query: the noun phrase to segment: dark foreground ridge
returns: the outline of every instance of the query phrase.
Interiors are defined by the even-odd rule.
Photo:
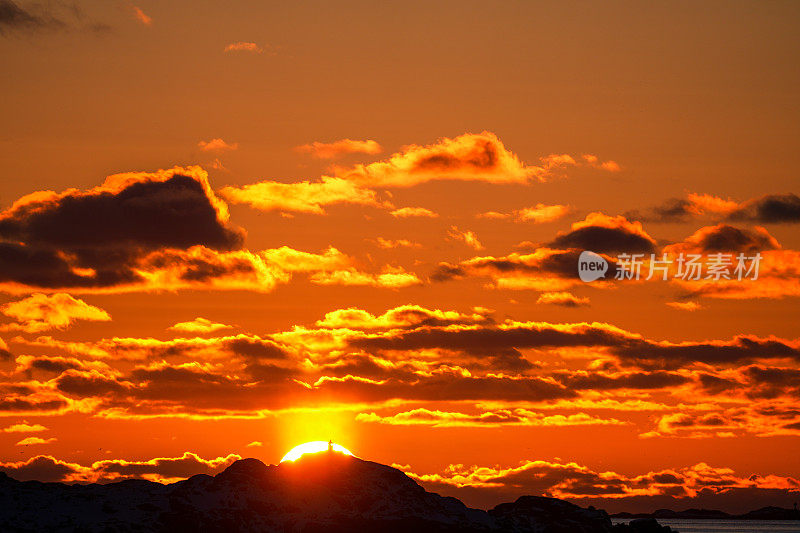
[[[428,492],[401,471],[388,466],[332,452],[305,455],[296,462],[269,466],[255,459],[241,459],[216,476],[200,475],[169,485],[140,480],[129,480],[106,484],[72,485],[31,481],[19,482],[0,472],[0,531],[161,532],[295,532],[308,533],[371,532],[496,532],[579,533],[669,532],[651,519],[635,521],[630,525],[613,526],[606,511],[584,508],[553,498],[525,496],[487,511],[468,508],[460,500]]]

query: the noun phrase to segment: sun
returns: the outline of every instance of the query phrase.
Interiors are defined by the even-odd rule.
[[[354,454],[341,445],[324,441],[311,441],[298,445],[291,450],[281,459],[281,463],[288,461],[295,461],[305,454],[322,452],[330,450],[352,456]]]

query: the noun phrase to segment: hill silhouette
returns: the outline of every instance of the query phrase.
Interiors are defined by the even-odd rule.
[[[215,476],[202,474],[168,485],[141,480],[130,480],[104,484],[72,485],[31,481],[19,482],[0,472],[0,531],[38,531],[257,532],[409,532],[470,532],[551,533],[668,532],[651,519],[640,520],[628,525],[613,525],[605,511],[585,508],[554,498],[525,496],[487,511],[469,508],[456,498],[444,497],[427,491],[401,471],[388,466],[333,452],[306,454],[295,462],[267,465],[256,459],[240,459]]]

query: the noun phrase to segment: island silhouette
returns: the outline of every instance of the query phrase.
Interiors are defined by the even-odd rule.
[[[149,532],[288,532],[314,533],[367,532],[468,532],[553,533],[670,532],[651,518],[635,519],[629,524],[613,524],[607,512],[592,507],[584,508],[556,498],[524,496],[511,503],[503,503],[488,511],[470,508],[457,499],[429,492],[399,469],[334,451],[331,446],[327,451],[305,454],[295,460],[271,466],[252,458],[238,460],[216,476],[199,474],[170,485],[143,480],[128,480],[102,484],[72,484],[17,481],[0,472],[0,531]]]

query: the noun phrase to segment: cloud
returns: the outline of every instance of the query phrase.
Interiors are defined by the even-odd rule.
[[[356,420],[361,422],[408,426],[413,425],[422,425],[434,427],[480,427],[491,428],[505,426],[521,426],[554,427],[593,425],[624,425],[625,423],[613,418],[607,419],[595,417],[582,413],[567,415],[547,415],[524,409],[512,409],[482,412],[474,414],[458,412],[449,412],[419,408],[410,411],[402,412],[387,416],[381,416],[375,413],[360,413],[356,416]]]
[[[340,309],[326,313],[323,319],[316,322],[317,326],[328,328],[350,328],[371,329],[380,328],[384,329],[413,326],[463,324],[491,322],[489,317],[490,311],[483,309],[476,309],[474,313],[466,314],[455,311],[444,311],[437,309],[429,309],[421,306],[409,304],[390,309],[380,315],[374,315],[364,310],[355,308]]]
[[[12,358],[12,354],[11,354],[5,341],[1,338],[0,339],[0,360],[7,360]]]
[[[676,309],[687,311],[695,311],[701,309],[702,307],[700,304],[694,301],[686,301],[684,302],[667,302],[666,305],[672,307]]]
[[[729,218],[732,220],[744,220],[753,222],[773,224],[788,223],[796,223],[800,222],[800,198],[797,194],[788,193],[777,195],[779,194],[766,195],[757,199],[753,199],[743,203],[739,208],[730,213]]]
[[[722,223],[712,226],[706,226],[699,229],[682,242],[666,246],[663,250],[666,253],[692,252],[696,253],[733,252],[754,253],[769,250],[780,249],[780,244],[762,227],[756,227],[752,230],[739,228]]]
[[[290,211],[317,214],[325,214],[324,206],[345,203],[380,207],[385,205],[378,201],[376,192],[340,178],[324,177],[318,182],[283,183],[272,181],[265,181],[240,187],[224,187],[219,193],[231,203],[246,204],[256,209],[264,211]]]
[[[775,224],[796,223],[800,222],[800,197],[793,193],[779,194],[771,194],[741,202],[707,194],[689,193],[685,199],[675,198],[670,199],[659,205],[648,209],[643,212],[637,211],[631,211],[626,216],[637,220],[659,222],[683,222],[698,216],[707,215],[732,221],[768,224]]]
[[[577,267],[580,251],[576,249],[572,250],[560,250],[542,247],[529,254],[512,253],[505,256],[480,256],[471,258],[456,264],[440,263],[430,278],[435,281],[444,281],[464,278],[471,276],[485,276],[492,280],[491,288],[514,290],[536,290],[546,292],[562,291],[576,285],[583,285],[578,276]],[[606,278],[613,278],[616,272],[616,263],[611,256],[602,255],[610,263]],[[603,281],[595,281],[592,286],[599,288],[606,287],[607,283]]]
[[[566,167],[581,165],[574,158],[566,154],[554,154],[540,158],[538,167],[523,164],[516,155],[508,150],[493,132],[485,132],[478,134],[466,134],[453,138],[443,138],[428,146],[410,145],[383,161],[346,167],[333,165],[329,175],[323,175],[319,180],[287,183],[266,180],[253,184],[222,189],[221,194],[231,202],[244,203],[261,210],[295,211],[322,214],[324,205],[339,203],[352,203],[393,209],[392,216],[437,216],[424,208],[395,208],[388,202],[378,202],[375,189],[404,188],[436,180],[462,180],[506,184],[510,183],[523,184],[547,179]],[[297,148],[323,158],[331,158],[341,154],[358,152],[377,153],[381,147],[374,141],[358,141],[344,139],[331,143],[312,143]],[[542,205],[532,210],[520,212],[520,216],[533,220],[553,218],[558,215],[559,207]]]
[[[253,42],[238,41],[238,42],[231,43],[225,46],[224,51],[225,53],[234,52],[247,52],[259,54],[263,53],[263,48]]]
[[[751,361],[771,359],[800,361],[800,339],[791,340],[774,337],[760,337],[749,335],[737,335],[728,340],[711,340],[699,342],[675,342],[651,340],[608,324],[598,323],[579,323],[557,324],[545,322],[525,322],[508,321],[495,325],[463,325],[456,329],[436,326],[428,326],[407,330],[394,330],[382,333],[376,332],[351,338],[350,344],[367,350],[400,352],[430,350],[445,350],[482,356],[519,355],[519,350],[533,348],[540,349],[591,347],[595,355],[602,351],[626,364],[654,368],[673,368],[692,363],[706,363],[710,365],[730,365]]]
[[[20,323],[1,326],[7,329],[18,329],[30,333],[43,331],[54,328],[65,329],[78,320],[97,321],[111,321],[111,316],[105,311],[64,293],[57,293],[49,296],[41,293],[35,293],[29,297],[5,304],[0,309],[2,313],[19,321]]]
[[[524,222],[543,223],[556,220],[568,214],[570,210],[568,206],[559,204],[553,205],[548,205],[539,203],[534,206],[515,210],[509,213],[503,213],[492,211],[483,213],[477,216],[480,218],[491,218],[498,219],[511,218],[518,222]]]
[[[242,456],[234,454],[205,460],[193,452],[186,452],[179,457],[155,458],[143,461],[131,461],[123,459],[113,459],[98,461],[86,466],[61,460],[49,455],[39,455],[24,461],[0,463],[0,469],[12,478],[20,481],[37,480],[47,482],[106,482],[127,479],[144,479],[160,482],[171,482],[198,474],[216,475]]]
[[[69,190],[59,194],[49,191],[36,192],[21,198],[0,215],[0,286],[10,292],[24,292],[31,288],[56,290],[67,289],[71,292],[120,292],[140,290],[160,290],[199,289],[271,291],[277,284],[290,282],[293,273],[308,273],[315,283],[350,283],[380,286],[401,286],[420,282],[413,274],[385,267],[378,275],[356,271],[351,258],[332,248],[320,254],[299,251],[286,247],[256,251],[243,249],[244,230],[228,224],[228,206],[213,193],[205,171],[198,167],[176,168],[150,173],[127,173],[110,176],[103,185],[87,191]]]
[[[48,288],[89,287],[98,288],[140,283],[144,278],[137,268],[140,260],[150,253],[167,248],[180,249],[201,246],[220,251],[240,248],[245,231],[227,225],[227,206],[214,195],[204,171],[198,167],[176,168],[150,173],[128,173],[109,176],[103,185],[87,191],[69,190],[62,193],[39,191],[20,198],[8,209],[0,213],[0,282],[6,285]]]
[[[674,279],[671,281],[684,291],[683,297],[707,297],[729,299],[773,298],[776,299],[800,295],[800,286],[796,282],[800,274],[800,251],[779,249],[743,255],[742,267],[737,271],[739,267],[739,253],[722,254],[722,258],[728,260],[728,278],[712,279]],[[761,261],[751,259],[760,253]],[[688,243],[687,247],[691,250],[694,245]],[[740,272],[743,279],[738,279]],[[753,279],[757,271],[757,279]]]
[[[231,356],[255,357],[281,359],[288,356],[282,347],[272,340],[254,335],[239,334],[210,338],[203,337],[177,338],[162,340],[149,337],[144,338],[132,337],[116,337],[89,342],[65,341],[43,336],[31,341],[18,340],[31,346],[47,347],[64,351],[82,359],[120,361],[137,361],[160,360],[175,356],[195,359],[195,361],[214,360],[229,360]],[[71,368],[90,369],[87,361],[81,361],[77,366],[73,361],[49,358],[50,362],[64,364],[64,370]]]
[[[220,138],[214,138],[208,141],[199,141],[198,145],[203,152],[213,152],[217,153],[227,151],[232,151],[238,149],[238,143],[228,143]]]
[[[581,157],[587,164],[593,167],[602,169],[611,172],[617,172],[621,171],[620,165],[616,162],[612,160],[602,161],[595,155],[591,154],[583,154]]]
[[[262,447],[263,445],[263,443],[259,441],[252,441],[245,446],[249,448],[252,447]]]
[[[800,436],[800,414],[793,402],[800,387],[797,369],[764,368],[757,365],[752,365],[739,375],[743,382],[733,381],[720,386],[742,391],[749,400],[748,405],[716,410],[709,412],[683,412],[679,411],[657,416],[654,430],[639,435],[643,438],[685,438],[694,439],[713,438],[730,438],[746,435],[753,435],[761,437],[778,436]],[[724,396],[729,395],[722,391],[718,391]],[[779,394],[777,388],[783,388]],[[763,403],[764,397],[769,400]]]
[[[56,438],[51,438],[45,439],[38,437],[27,437],[14,444],[17,446],[25,446],[39,444],[48,444],[53,442],[57,440]]]
[[[12,425],[2,429],[0,431],[8,433],[21,433],[36,432],[45,431],[49,429],[42,425],[38,424],[28,424],[26,421],[21,423]]]
[[[202,317],[198,317],[193,320],[185,322],[179,322],[168,328],[170,330],[192,333],[209,333],[224,329],[231,329],[233,326],[220,323],[216,323]]]
[[[383,249],[393,249],[405,247],[408,248],[418,248],[422,246],[420,244],[406,239],[386,239],[381,237],[377,237],[374,242],[379,247]]]
[[[142,9],[134,5],[132,7],[132,11],[135,18],[141,23],[146,26],[151,26],[153,21],[151,17],[144,13]]]
[[[478,239],[476,234],[472,231],[464,230],[466,231],[459,230],[458,226],[451,226],[448,231],[448,237],[453,240],[460,241],[476,250],[480,250],[484,248]]]
[[[339,157],[343,155],[355,153],[374,154],[381,153],[383,149],[380,144],[373,140],[360,141],[360,140],[344,139],[329,143],[315,142],[296,147],[297,151],[308,153],[317,158],[324,159],[331,159]]]
[[[576,164],[574,159],[565,155],[552,155],[540,160],[541,166],[529,166],[521,162],[515,154],[507,149],[494,133],[485,131],[478,134],[466,134],[453,138],[441,138],[435,143],[427,146],[409,145],[386,160],[365,165],[359,164],[349,168],[337,168],[335,175],[361,185],[372,187],[407,187],[435,180],[458,180],[524,184],[533,181],[543,181],[559,169]]]
[[[545,292],[539,296],[536,302],[538,304],[546,304],[557,305],[567,307],[576,307],[589,305],[589,298],[579,298],[568,292]]]
[[[627,475],[609,471],[598,471],[574,462],[562,462],[529,460],[511,467],[451,464],[440,474],[409,474],[429,489],[467,498],[468,502],[510,501],[523,494],[536,494],[579,502],[583,505],[601,502],[606,509],[615,500],[619,501],[617,509],[635,502],[641,507],[657,505],[663,507],[689,507],[694,500],[724,502],[739,512],[753,501],[756,494],[762,501],[780,495],[788,502],[800,492],[800,482],[794,478],[771,475],[741,476],[730,468],[713,467],[703,462],[684,468],[658,470],[636,475]]]
[[[420,207],[406,207],[392,210],[390,214],[394,217],[399,218],[420,217],[435,218],[439,216],[438,214],[428,209]]]
[[[242,458],[236,454],[231,454],[210,459],[204,459],[191,452],[185,452],[181,457],[161,458],[156,458],[144,461],[132,461],[120,459],[104,460],[93,463],[90,467],[92,474],[106,480],[113,479],[148,479],[154,481],[170,481],[187,478],[200,473],[210,475],[218,474],[235,461]]]
[[[781,248],[777,240],[763,227],[756,227],[751,229],[739,228],[722,223],[704,227],[682,241],[664,247],[663,252],[671,255],[676,265],[679,254],[695,254],[701,256],[701,261],[697,263],[703,270],[698,274],[685,265],[683,272],[686,276],[673,278],[672,282],[684,291],[683,298],[706,296],[716,298],[738,299],[757,298],[781,298],[800,295],[800,286],[795,282],[800,273],[800,252]],[[708,267],[716,261],[721,268],[721,276],[712,275]]]
[[[553,248],[563,248],[587,250],[602,253],[649,253],[654,252],[656,243],[654,239],[644,231],[641,223],[628,221],[624,216],[618,216],[612,217],[599,212],[589,213],[583,221],[573,223],[569,232],[561,233],[546,246]]]
[[[98,361],[86,361],[73,357],[20,355],[16,357],[16,366],[15,373],[24,373],[30,376],[33,371],[58,374],[72,368],[76,369],[89,370],[93,369],[102,370],[108,370],[108,364]]]
[[[4,34],[7,30],[25,31],[29,31],[61,29],[66,27],[66,23],[61,19],[56,17],[39,6],[28,9],[21,7],[15,2],[11,0],[0,0],[0,34]]]
[[[405,271],[402,267],[385,266],[380,274],[373,274],[359,271],[353,268],[338,270],[316,272],[310,276],[311,283],[323,285],[366,286],[389,288],[400,288],[422,284],[421,280],[413,273]]]

